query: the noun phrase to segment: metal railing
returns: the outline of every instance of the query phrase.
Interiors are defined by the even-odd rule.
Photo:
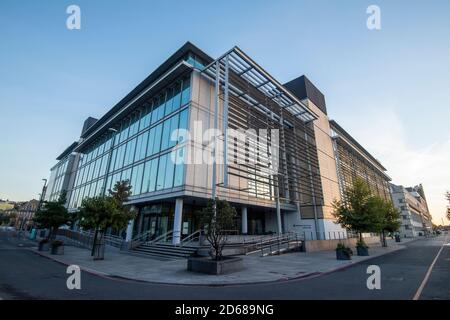
[[[60,229],[57,234],[58,236],[63,237],[74,245],[77,246],[85,248],[92,248],[93,242],[93,235],[72,230],[66,229]]]
[[[179,246],[182,247],[186,245],[188,245],[195,241],[199,241],[200,243],[200,237],[202,236],[203,230],[201,229],[199,229],[181,240]]]
[[[153,244],[161,242],[168,242],[172,240],[173,238],[173,230],[171,230],[159,236],[152,240],[147,242],[146,244]]]
[[[131,240],[131,248],[135,248],[143,244],[150,245],[160,242],[167,242],[172,240],[173,236],[173,230],[165,233],[155,238],[152,238],[156,235],[152,232],[149,230],[136,236]]]
[[[95,235],[94,231],[83,231],[85,230],[76,231],[68,229],[59,229],[57,235],[65,238],[75,245],[86,248],[91,248],[93,244]],[[124,240],[121,237],[109,234],[102,234],[98,233],[98,239],[108,245],[119,248],[123,245]]]
[[[153,234],[154,233],[149,230],[148,231],[141,233],[132,238],[130,246],[132,247],[130,248],[134,248],[146,242],[152,237]]]
[[[257,246],[261,252],[261,256],[265,256],[269,255],[280,254],[283,252],[287,252],[291,250],[297,249],[301,250],[304,243],[304,238],[300,235],[296,233],[292,232],[287,233],[278,235],[264,241],[262,240]]]
[[[306,241],[307,240],[343,240],[357,237],[357,235],[349,232],[337,231],[315,232],[317,231],[304,231],[300,233]]]

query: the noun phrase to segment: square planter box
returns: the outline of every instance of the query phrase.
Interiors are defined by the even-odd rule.
[[[345,252],[341,250],[336,250],[336,256],[337,260],[351,260],[351,255],[350,255]]]
[[[38,251],[49,251],[50,247],[50,243],[39,243],[38,246]]]
[[[64,253],[64,245],[60,245],[62,246],[52,246],[51,248],[51,252],[49,252],[53,255],[63,255]]]
[[[357,255],[360,256],[369,256],[369,253],[368,248],[362,247],[358,247],[358,246],[356,247],[357,251]]]
[[[187,270],[189,271],[216,275],[227,274],[239,271],[244,269],[243,262],[242,258],[238,257],[223,257],[223,259],[219,261],[212,260],[211,258],[199,257],[190,257],[187,262]]]

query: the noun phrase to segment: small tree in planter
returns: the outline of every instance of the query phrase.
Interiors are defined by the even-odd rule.
[[[365,181],[360,178],[357,178],[352,187],[346,189],[344,193],[345,197],[345,201],[335,201],[333,204],[334,210],[333,214],[336,219],[336,223],[338,223],[344,228],[356,231],[359,235],[359,240],[356,245],[362,249],[359,252],[368,254],[368,248],[363,239],[362,233],[374,231],[379,217],[375,212],[376,204],[369,187]]]
[[[206,229],[206,238],[213,250],[211,257],[217,261],[223,259],[222,252],[227,238],[226,231],[234,227],[234,220],[237,214],[235,209],[225,200],[215,199],[217,200],[210,200],[205,208],[201,212],[201,223],[203,228]]]
[[[386,236],[386,232],[394,233],[399,229],[401,225],[400,218],[400,214],[399,210],[395,207],[391,201],[386,201],[378,197],[374,197],[376,202],[375,209],[375,214],[379,215],[375,226],[375,231],[381,233],[382,247],[387,247]]]
[[[205,208],[200,212],[202,228],[206,231],[206,239],[212,247],[210,253],[211,259],[205,258],[190,257],[188,260],[188,270],[198,272],[218,275],[235,272],[243,269],[242,258],[236,257],[223,257],[223,249],[226,243],[227,236],[226,231],[234,227],[234,219],[236,216],[236,211],[227,201],[215,199],[217,200],[210,200]]]
[[[104,258],[103,252],[104,248],[103,238],[105,233],[108,228],[112,228],[116,230],[120,230],[126,227],[130,219],[134,219],[135,215],[124,203],[128,198],[131,192],[131,186],[129,186],[128,181],[120,181],[115,184],[113,190],[109,190],[109,196],[98,196],[90,198],[85,198],[82,202],[78,218],[79,224],[83,229],[94,230],[94,239],[91,254],[95,260],[100,260]]]
[[[353,250],[352,252],[351,248],[347,247],[343,244],[339,242],[336,248],[336,256],[337,260],[351,260],[351,256],[353,255]]]
[[[48,201],[44,202],[42,208],[35,215],[33,220],[36,224],[38,228],[49,229],[48,239],[55,239],[60,226],[71,223],[71,216],[65,206],[66,200],[66,191],[62,191],[57,201]]]
[[[367,244],[363,241],[358,240],[356,244],[357,254],[359,256],[367,256],[369,255],[368,248]]]

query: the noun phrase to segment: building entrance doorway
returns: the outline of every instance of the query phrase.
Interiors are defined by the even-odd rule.
[[[141,208],[140,213],[140,220],[138,230],[139,234],[147,233],[146,241],[150,241],[165,234],[171,230],[173,225],[173,209],[171,206],[167,206],[163,204],[156,204]]]

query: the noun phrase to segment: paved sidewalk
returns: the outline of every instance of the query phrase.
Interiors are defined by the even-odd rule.
[[[67,265],[74,264],[79,265],[82,270],[104,276],[117,277],[141,281],[156,283],[194,285],[233,285],[287,280],[313,276],[343,268],[362,261],[405,248],[404,243],[411,241],[413,239],[402,239],[402,242],[398,244],[388,239],[388,248],[383,248],[379,245],[371,245],[368,257],[361,257],[354,255],[352,261],[342,261],[336,260],[335,251],[330,251],[307,253],[298,252],[274,256],[261,257],[257,255],[243,256],[245,269],[236,273],[225,275],[206,275],[187,271],[187,260],[177,260],[163,261],[152,258],[142,257],[122,253],[116,249],[108,247],[105,254],[105,260],[99,261],[93,261],[89,250],[69,246],[65,246],[65,254],[61,256],[51,255],[47,252],[38,252],[36,248],[31,249],[36,253]]]

